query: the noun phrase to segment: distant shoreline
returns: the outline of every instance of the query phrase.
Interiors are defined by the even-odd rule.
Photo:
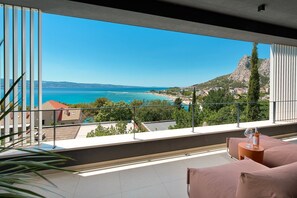
[[[141,101],[162,100],[169,100],[168,97],[154,95],[149,91],[155,88],[141,88],[129,89],[125,88],[109,89],[102,89],[92,88],[88,89],[80,88],[44,88],[42,91],[42,104],[50,100],[58,101],[58,102],[70,104],[91,103],[95,101],[99,98],[106,98],[113,102],[118,102],[122,101],[128,104],[135,100]],[[34,94],[34,105],[38,107],[38,93],[37,90]],[[28,101],[30,101],[29,94],[27,94],[27,103],[29,105]],[[165,89],[159,88],[157,90],[163,90]]]
[[[152,94],[157,96],[161,96],[166,97],[173,101],[175,101],[178,97],[179,99],[179,97],[171,95],[158,93],[154,92],[149,92]],[[187,98],[181,97],[180,98],[182,99],[182,103],[185,105],[189,105],[191,101]]]

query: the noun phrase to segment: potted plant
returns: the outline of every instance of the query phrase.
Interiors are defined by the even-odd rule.
[[[43,179],[47,181],[51,185],[56,186],[38,171],[46,170],[71,171],[58,167],[57,165],[71,159],[53,152],[40,149],[36,148],[25,148],[17,147],[17,144],[22,141],[22,138],[12,143],[4,144],[4,140],[11,137],[16,134],[10,133],[12,134],[4,135],[2,134],[0,137],[0,154],[4,154],[3,153],[13,149],[24,153],[24,155],[7,159],[8,158],[0,158],[0,197],[16,197],[20,198],[35,197],[45,197],[25,187],[34,184],[30,183],[30,179],[38,177]],[[3,97],[0,101],[0,105],[4,105],[3,104],[5,100],[9,96],[13,89],[19,82],[24,75],[20,76]],[[0,111],[0,122],[7,115],[13,111],[13,109],[19,104],[12,104],[8,109]],[[47,189],[42,188],[43,190]]]

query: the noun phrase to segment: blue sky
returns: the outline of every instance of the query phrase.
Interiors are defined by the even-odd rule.
[[[55,15],[43,14],[43,80],[58,81],[65,81],[89,83],[117,84],[126,85],[151,86],[187,86],[198,83],[204,82],[218,76],[230,73],[236,68],[237,64],[242,56],[251,54],[252,47],[252,43],[204,36],[181,33],[147,28],[124,25]],[[260,58],[269,58],[269,45],[258,44],[258,53]]]

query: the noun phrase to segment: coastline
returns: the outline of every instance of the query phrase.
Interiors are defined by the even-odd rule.
[[[176,98],[180,98],[176,96],[165,94],[166,93],[161,93],[149,92],[152,94],[158,96],[167,97],[168,99],[173,101],[174,102]],[[182,99],[182,103],[185,105],[189,105],[190,101],[191,102],[188,98],[182,97],[180,97]]]
[[[118,102],[122,101],[129,104],[134,100],[165,100],[168,98],[152,95],[149,91],[154,88],[147,87],[149,88],[126,89],[128,88],[118,89],[107,90],[101,89],[95,89],[91,88],[87,89],[73,88],[61,88],[57,89],[49,88],[43,88],[43,103],[50,100],[54,100],[60,102],[70,104],[91,103],[95,101],[96,99],[101,98],[107,98],[113,102]],[[35,92],[35,102],[36,102],[35,106],[37,106],[38,98],[37,92]],[[29,101],[29,98],[26,100]]]

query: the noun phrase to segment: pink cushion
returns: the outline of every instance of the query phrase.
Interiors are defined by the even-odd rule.
[[[252,198],[256,197],[279,198],[293,198],[297,197],[297,163],[290,164],[274,168],[247,173],[242,173],[239,180],[236,195],[237,198]]]
[[[264,149],[268,149],[273,147],[278,146],[290,144],[290,143],[283,141],[280,139],[278,139],[264,135],[261,134],[260,137],[260,144]]]
[[[275,167],[288,164],[295,162],[297,162],[297,144],[289,144],[287,145],[279,146],[267,149],[265,152],[263,162],[263,164],[269,167]]]
[[[264,135],[261,134],[260,137],[260,144],[264,149],[268,149],[273,147],[278,146],[290,144],[290,143],[282,141],[282,140],[271,137]],[[229,138],[229,142],[227,143],[229,146],[229,154],[233,157],[238,159],[238,144],[241,142],[247,142],[247,138]],[[265,157],[265,154],[264,155]]]
[[[247,138],[229,138],[229,140],[226,140],[229,142],[226,144],[230,145],[228,147],[228,151],[231,156],[237,159],[238,159],[238,144],[241,142],[247,142]]]
[[[205,198],[233,198],[235,197],[238,180],[240,175],[242,171],[249,172],[260,170],[264,170],[268,169],[267,167],[251,160],[243,160],[237,161],[232,163],[214,167],[202,168],[190,168],[189,170],[190,194],[190,198],[194,198],[198,197]]]

